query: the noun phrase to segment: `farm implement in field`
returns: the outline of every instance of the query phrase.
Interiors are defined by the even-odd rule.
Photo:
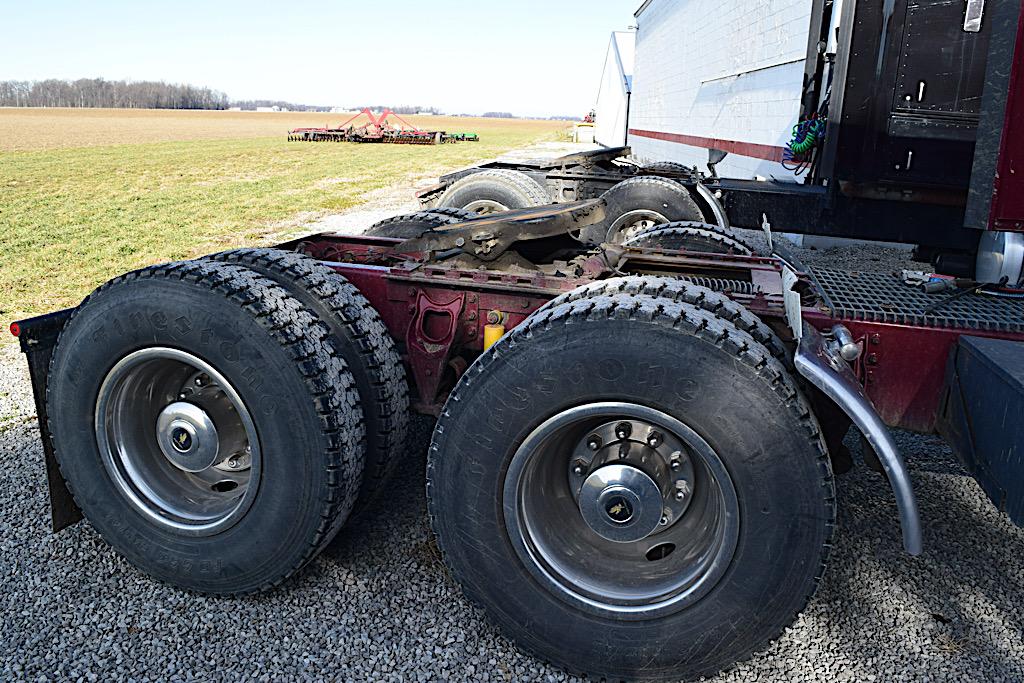
[[[410,144],[437,144],[461,141],[479,141],[479,136],[475,133],[460,132],[450,134],[443,131],[428,131],[420,129],[388,109],[376,115],[368,108],[364,108],[358,113],[335,128],[299,128],[288,131],[288,141],[314,141]],[[356,126],[354,122],[364,115],[369,119],[368,123]],[[387,120],[391,117],[396,118],[402,127],[396,127]]]

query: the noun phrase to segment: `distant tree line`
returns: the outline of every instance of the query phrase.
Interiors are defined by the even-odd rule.
[[[333,110],[330,106],[297,104],[285,101],[269,100],[230,101],[225,93],[214,89],[186,84],[174,84],[161,81],[130,81],[83,78],[75,80],[48,79],[39,81],[0,81],[0,106],[15,107],[68,107],[178,109],[225,109],[237,107],[243,110],[276,107],[292,111],[325,112]],[[391,110],[400,115],[421,113],[437,115],[444,114],[439,108],[414,105],[361,105],[350,109],[357,111],[366,106],[373,111]],[[481,115],[490,118],[515,118],[512,113],[492,111]],[[564,117],[571,120],[579,117]]]
[[[225,93],[208,88],[182,84],[171,84],[160,81],[113,81],[97,78],[70,81],[54,79],[38,81],[0,81],[0,106],[29,107],[97,107],[120,108],[188,109],[226,109],[230,105]]]

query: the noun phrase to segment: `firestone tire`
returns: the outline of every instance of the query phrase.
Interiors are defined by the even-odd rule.
[[[330,328],[332,344],[351,372],[358,392],[365,423],[366,454],[361,487],[354,512],[360,512],[384,490],[391,475],[408,454],[405,447],[409,418],[408,385],[399,353],[380,316],[367,299],[344,277],[316,260],[295,252],[273,249],[241,249],[210,255],[209,259],[243,266],[278,283]]]
[[[93,292],[75,312],[61,333],[51,362],[47,390],[49,425],[60,470],[84,515],[111,546],[147,574],[180,587],[213,594],[234,595],[270,589],[294,575],[330,541],[338,517],[346,515],[359,491],[364,445],[361,413],[352,375],[330,347],[328,328],[278,285],[242,267],[201,261],[154,266],[118,277]],[[231,473],[220,459],[227,452],[241,469]],[[209,484],[211,475],[235,482]]]
[[[507,335],[474,363],[451,393],[436,427],[428,459],[428,503],[432,525],[447,565],[469,599],[480,605],[503,632],[526,650],[569,671],[612,680],[666,680],[710,675],[747,657],[779,635],[805,605],[822,576],[835,523],[833,476],[815,418],[785,370],[753,339],[727,323],[688,305],[650,297],[619,296],[578,300],[540,311]],[[730,553],[714,555],[718,575],[688,602],[686,592],[653,604],[631,603],[636,612],[616,612],[615,596],[630,597],[651,587],[635,575],[609,574],[612,558],[606,554],[586,562],[597,534],[566,537],[562,530],[576,527],[573,497],[562,496],[559,487],[578,473],[568,465],[579,449],[532,448],[563,416],[609,407],[658,413],[667,429],[686,428],[718,458],[717,475],[695,478],[694,491],[712,490],[706,485],[722,476],[736,493],[736,531]],[[689,562],[690,553],[637,558],[640,575],[656,562]],[[574,584],[557,568],[572,561],[595,572]],[[512,526],[538,505],[550,505],[553,518]],[[554,476],[522,479],[524,456],[535,458],[538,473],[550,469]],[[561,533],[566,545],[532,543],[525,539]],[[601,582],[621,582],[623,594],[600,592]],[[545,495],[531,498],[523,481],[535,483]],[[607,515],[631,514],[636,509],[615,504]]]
[[[480,214],[486,214],[509,210],[533,207],[552,203],[548,191],[536,181],[524,173],[507,169],[492,169],[474,173],[459,179],[448,188],[438,201],[438,207],[452,207],[464,209]]]
[[[638,233],[657,225],[677,221],[703,221],[703,215],[700,208],[687,189],[676,181],[656,176],[639,176],[622,181],[605,192],[602,197],[605,201],[606,219],[598,224],[583,229],[581,237],[585,242],[596,244],[604,242],[620,243]]]

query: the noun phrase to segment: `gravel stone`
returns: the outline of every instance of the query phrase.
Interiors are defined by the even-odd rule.
[[[418,455],[398,474],[392,488],[357,524],[347,526],[333,543],[297,577],[268,594],[235,599],[208,598],[150,580],[113,552],[84,521],[56,535],[50,533],[46,479],[27,367],[15,343],[0,343],[0,585],[0,680],[179,681],[230,679],[388,681],[579,681],[519,651],[464,600],[443,567],[427,524],[424,488],[425,455],[433,420],[417,416],[411,426],[410,449]],[[864,467],[855,433],[846,438],[857,462],[853,471],[837,478],[839,513],[835,548],[819,591],[794,624],[756,656],[711,681],[1024,681],[1024,532],[997,511],[939,438],[896,432],[897,441],[909,463],[923,519],[925,552],[916,559],[903,553],[895,503],[884,476]],[[858,245],[800,252],[810,262],[882,271],[907,267],[905,251]]]

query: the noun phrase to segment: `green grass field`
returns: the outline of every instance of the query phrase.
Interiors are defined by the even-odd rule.
[[[542,139],[554,139],[565,125],[553,122],[456,119],[448,127],[481,131],[482,142],[431,146],[286,143],[287,122],[273,138],[249,125],[231,140],[231,124],[210,116],[222,126],[224,139],[198,138],[185,126],[179,141],[146,142],[146,133],[135,134],[130,144],[117,144],[119,113],[106,112],[110,127],[109,141],[92,129],[86,146],[0,151],[0,318],[3,322],[77,304],[93,287],[122,272],[153,263],[181,259],[236,246],[268,243],[313,217],[357,205],[367,192],[407,180],[411,175],[436,175]],[[27,121],[36,126],[40,121],[21,110],[0,110],[0,132],[9,136]],[[68,139],[74,144],[74,113],[63,112]],[[175,117],[165,115],[159,133],[165,137]],[[180,117],[194,127],[195,113]],[[4,121],[17,113],[20,121]],[[137,114],[125,111],[125,119]]]

